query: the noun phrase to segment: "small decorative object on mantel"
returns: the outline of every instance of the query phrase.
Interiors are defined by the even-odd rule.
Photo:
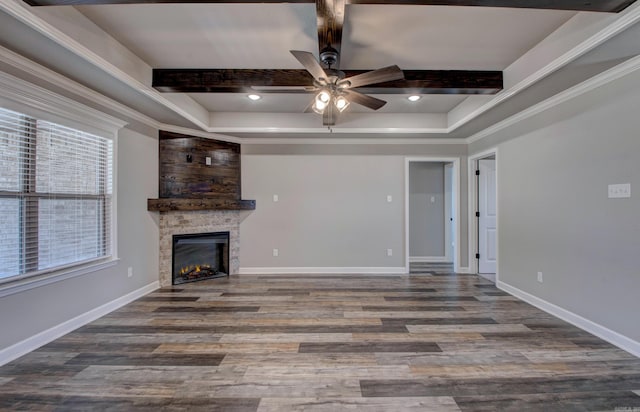
[[[239,144],[186,135],[165,131],[159,131],[159,199],[148,199],[147,210],[161,212],[207,210],[255,210],[255,200],[241,200],[240,163],[241,148]]]

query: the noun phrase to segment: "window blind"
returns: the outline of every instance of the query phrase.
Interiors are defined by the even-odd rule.
[[[106,257],[112,254],[111,235],[113,142],[109,139],[0,108],[0,281],[38,274],[59,268]]]

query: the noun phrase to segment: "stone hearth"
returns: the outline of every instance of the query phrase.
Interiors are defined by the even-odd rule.
[[[230,275],[237,274],[239,269],[239,248],[240,244],[239,237],[240,212],[235,210],[205,210],[201,211],[176,211],[160,212],[160,260],[159,264],[160,276],[160,285],[163,287],[172,285],[172,247],[173,235],[229,231],[230,236],[229,243],[229,257]]]

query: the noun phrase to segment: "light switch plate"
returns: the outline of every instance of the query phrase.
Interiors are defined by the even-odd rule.
[[[624,184],[612,184],[608,185],[608,198],[631,198],[631,186],[629,182]]]
[[[279,196],[276,194],[274,194],[273,197],[273,202],[278,202],[279,200]]]
[[[391,195],[387,195],[387,202],[392,202],[392,197]]]
[[[211,166],[212,162],[212,158],[211,157],[207,157],[205,158],[206,164],[207,166]]]

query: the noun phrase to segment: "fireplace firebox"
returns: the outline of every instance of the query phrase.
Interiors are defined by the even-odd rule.
[[[229,276],[229,232],[216,232],[212,233],[173,235],[173,250],[172,255],[173,259],[172,282],[175,285],[190,282],[226,276]]]

